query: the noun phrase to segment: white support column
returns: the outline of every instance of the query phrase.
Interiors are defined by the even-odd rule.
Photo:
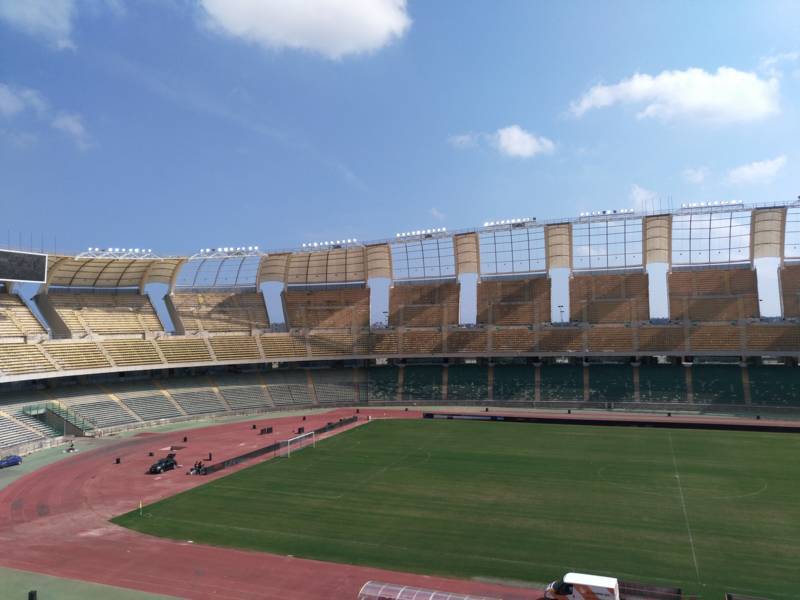
[[[388,327],[389,318],[389,295],[392,282],[391,279],[384,277],[372,277],[367,280],[367,285],[370,290],[370,326]]]
[[[476,325],[477,321],[477,291],[478,275],[475,273],[462,273],[458,275],[459,286],[459,325]]]

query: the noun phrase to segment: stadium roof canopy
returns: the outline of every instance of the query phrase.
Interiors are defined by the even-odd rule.
[[[152,259],[81,258],[58,256],[51,257],[48,266],[47,287],[70,287],[93,288],[143,288],[146,283],[163,283],[170,286],[177,268],[185,259],[178,258]]]

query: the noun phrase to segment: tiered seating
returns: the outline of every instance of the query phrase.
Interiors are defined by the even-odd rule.
[[[791,265],[785,265],[780,271],[780,280],[783,304],[784,316],[793,318],[800,317],[800,264],[793,264]]]
[[[692,368],[692,382],[694,399],[694,403],[711,403],[734,404],[744,402],[744,395],[741,368],[737,365],[724,365],[694,364]]]
[[[405,366],[404,374],[403,399],[407,401],[441,401],[442,397],[442,368],[438,366]]]
[[[578,352],[583,350],[583,330],[576,328],[568,328],[567,327],[545,327],[539,331],[539,349],[544,352]]]
[[[458,309],[459,287],[457,283],[430,283],[416,285],[408,284],[394,285],[390,290],[389,322],[391,326],[435,327],[449,325],[454,325],[458,323]]]
[[[271,371],[265,374],[264,378],[271,396],[276,407],[285,407],[295,405],[308,405],[313,404],[313,400],[310,394],[305,370],[299,370],[297,371]]]
[[[143,334],[147,332],[161,332],[163,328],[147,296],[136,293],[78,293],[54,291],[47,295],[50,303],[73,335],[83,335],[90,333],[101,335],[132,334]]]
[[[164,338],[157,340],[158,347],[168,363],[173,364],[203,362],[211,362],[211,356],[203,339],[189,338]]]
[[[171,296],[172,300],[184,329],[188,334],[200,331],[215,332],[237,332],[250,333],[252,329],[265,329],[269,326],[266,309],[262,295],[256,292],[223,293],[219,292],[198,293],[192,292],[178,292]]]
[[[588,350],[594,352],[632,352],[634,348],[634,329],[621,325],[617,326],[609,325],[594,326],[588,330]]]
[[[670,307],[670,315],[672,319],[696,321],[730,321],[758,317],[759,313],[755,271],[747,269],[709,269],[707,270],[677,271],[670,273],[668,279]]]
[[[693,325],[690,330],[689,335],[689,345],[692,351],[741,350],[740,328],[738,326],[724,325]]]
[[[238,375],[236,376],[218,377],[214,379],[218,386],[220,392],[230,406],[232,410],[247,410],[252,409],[267,408],[272,406],[267,397],[262,383],[260,379],[257,375]]]
[[[132,339],[122,339],[118,340],[105,340],[101,345],[112,359],[117,366],[129,366],[158,365],[162,362],[155,347],[154,342],[146,340]]]
[[[322,405],[329,404],[345,404],[350,405],[355,404],[357,400],[355,392],[356,388],[354,383],[352,370],[327,369],[325,370],[311,370],[312,377],[318,402]]]
[[[367,327],[369,323],[369,300],[370,290],[366,288],[349,288],[318,290],[286,290],[284,294],[288,322],[292,327],[311,328],[336,328]]]
[[[637,333],[639,340],[638,345],[640,352],[679,352],[685,350],[685,329],[681,326],[642,326],[637,329]]]
[[[493,395],[494,401],[533,401],[535,397],[535,367],[531,365],[494,365]]]
[[[210,338],[210,343],[217,360],[222,361],[241,360],[245,361],[250,360],[260,360],[260,355],[255,338],[250,336],[215,336]]]
[[[46,372],[55,370],[55,368],[45,355],[43,354],[39,345],[18,343],[12,343],[8,344],[0,344],[0,370],[5,375],[29,374]]]
[[[478,296],[477,303],[478,309],[477,322],[483,324],[510,325],[527,325],[550,322],[550,281],[545,277],[520,280],[481,281],[478,287]]]
[[[589,369],[589,399],[593,402],[625,402],[634,400],[634,392],[633,369],[630,364],[592,364]]]
[[[583,401],[583,367],[578,365],[541,364],[540,373],[540,393],[542,401]]]
[[[645,321],[649,319],[648,280],[646,272],[612,275],[575,275],[570,282],[570,321],[597,323],[626,323],[634,321]]]
[[[18,337],[29,335],[44,334],[45,330],[28,308],[17,295],[0,292],[0,337]]]
[[[403,334],[402,341],[402,354],[421,354],[442,353],[442,333],[438,331],[422,330],[413,331],[408,330]]]
[[[686,367],[679,365],[668,365],[640,364],[639,369],[639,383],[640,401],[646,403],[685,402],[687,397],[687,393],[685,371]]]
[[[134,412],[144,421],[175,418],[182,415],[171,401],[158,389],[149,382],[140,383],[130,383],[115,385],[111,390],[128,408]]]
[[[389,366],[381,366],[379,367],[372,367],[367,370],[368,392],[368,399],[383,402],[391,402],[397,400],[398,386],[398,368]]]
[[[750,387],[751,402],[755,404],[770,405],[777,405],[800,406],[800,368],[793,366],[752,365],[748,367]]]
[[[397,333],[390,331],[385,332],[372,332],[369,337],[370,341],[370,352],[376,354],[396,354],[400,351],[398,347],[399,339]]]
[[[265,358],[279,358],[306,357],[307,353],[305,337],[291,334],[263,334],[260,339]]]
[[[353,353],[353,335],[348,331],[331,331],[326,333],[320,332],[311,332],[308,337],[309,346],[312,356],[351,356]]]
[[[118,426],[137,422],[137,419],[122,408],[119,403],[110,398],[107,394],[94,386],[81,387],[70,390],[59,390],[58,397],[65,405],[79,416],[89,421],[99,428]]]
[[[750,324],[746,326],[747,348],[751,351],[756,351],[760,350],[772,352],[781,351],[797,352],[800,348],[800,326],[793,324]]]
[[[16,445],[35,441],[43,438],[15,421],[0,414],[0,448],[5,448]]]
[[[38,433],[40,438],[53,437],[62,435],[62,431],[57,431],[36,418],[26,414],[22,411],[26,403],[17,403],[15,404],[5,404],[0,408],[19,422],[24,423],[28,428],[33,429]],[[42,393],[32,393],[24,398],[29,402],[39,402],[43,404],[51,400]]]
[[[451,331],[446,334],[448,352],[467,353],[473,354],[478,353],[482,354],[487,352],[488,346],[488,340],[486,331],[474,330],[464,330],[462,331]]]
[[[520,328],[516,329],[509,329],[497,330],[493,332],[493,350],[499,352],[519,352],[521,353],[534,351],[536,347],[536,334],[526,328]]]
[[[448,402],[457,402],[461,400],[470,401],[484,401],[488,399],[488,369],[484,366],[473,364],[461,364],[459,365],[452,365],[447,368],[448,374]]]
[[[96,343],[92,342],[51,341],[42,343],[43,348],[55,361],[62,369],[69,370],[101,369],[110,367],[111,365]]]
[[[188,415],[203,414],[207,414],[225,411],[226,409],[213,389],[207,385],[202,384],[196,380],[190,380],[185,382],[177,382],[169,384],[167,389],[172,397],[183,409]]]

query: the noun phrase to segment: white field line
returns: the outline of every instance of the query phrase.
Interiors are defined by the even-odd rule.
[[[671,431],[668,431],[668,436],[677,483],[684,517],[692,554],[693,561],[698,583],[700,582],[700,576],[699,569],[693,537],[688,516],[688,513],[679,472],[672,438]]]

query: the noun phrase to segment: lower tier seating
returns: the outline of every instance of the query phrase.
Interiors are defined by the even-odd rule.
[[[479,401],[488,399],[488,369],[484,366],[473,364],[463,364],[459,365],[452,365],[447,368],[448,376],[448,402],[461,400],[470,401]]]
[[[403,399],[409,401],[441,401],[442,397],[442,368],[438,366],[405,366],[404,373]]]
[[[535,397],[535,374],[536,370],[533,365],[495,365],[493,369],[493,397],[495,401],[533,401]]]
[[[542,401],[583,401],[583,367],[579,365],[563,365],[543,364],[540,369],[540,393]]]

